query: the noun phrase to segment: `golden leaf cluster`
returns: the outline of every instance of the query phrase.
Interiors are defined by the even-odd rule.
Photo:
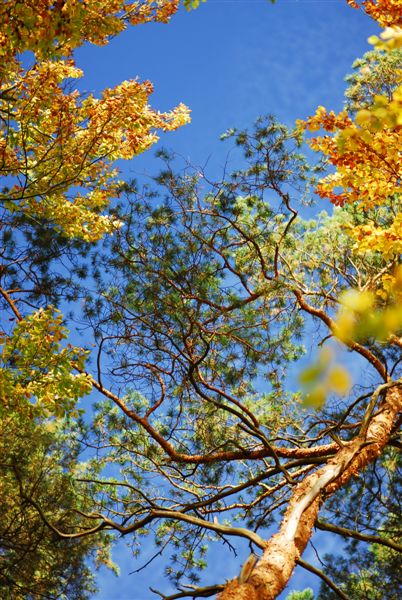
[[[366,13],[379,23],[383,27],[398,25],[402,25],[402,0],[364,0],[361,2],[354,0],[347,0],[349,5],[355,8],[362,6]]]
[[[308,143],[315,150],[323,153],[335,168],[334,172],[321,179],[315,189],[320,198],[327,198],[337,205],[354,203],[364,209],[368,209],[383,206],[390,197],[400,197],[402,189],[402,163],[401,159],[402,137],[402,85],[395,90],[391,99],[377,94],[371,107],[358,111],[354,122],[345,111],[337,115],[332,112],[327,112],[325,108],[319,107],[315,115],[304,122],[299,121],[298,125],[314,132],[321,128],[332,134],[313,138]],[[387,259],[399,257],[402,247],[402,214],[398,211],[393,217],[393,222],[387,227],[381,227],[373,223],[357,226],[349,232],[355,238],[357,251],[378,251]]]
[[[114,0],[80,2],[72,0],[57,2],[43,0],[39,2],[3,2],[0,8],[0,18],[4,23],[0,45],[2,64],[0,71],[0,174],[13,182],[0,197],[10,211],[21,212],[37,219],[46,219],[67,236],[95,241],[121,225],[119,221],[102,213],[119,194],[120,184],[114,164],[117,159],[129,159],[147,149],[158,139],[157,132],[173,130],[189,121],[189,110],[181,104],[170,112],[160,113],[149,106],[149,97],[153,90],[149,81],[126,80],[114,88],[106,89],[99,99],[91,94],[84,98],[75,86],[75,81],[84,75],[70,56],[71,51],[85,41],[101,44],[123,29],[126,23],[142,23],[151,20],[166,21],[177,8],[177,2],[163,0],[132,3]],[[20,53],[26,50],[32,50],[37,58],[32,67],[24,69]]]
[[[0,416],[5,412],[15,411],[24,414],[46,417],[50,415],[62,416],[66,412],[71,412],[79,397],[89,392],[91,388],[91,381],[86,374],[72,373],[72,365],[83,368],[86,352],[82,349],[70,345],[62,346],[63,342],[67,337],[68,332],[63,325],[62,315],[51,306],[46,309],[40,309],[18,322],[10,336],[1,335],[0,340]]]
[[[0,21],[2,25],[0,37],[0,55],[5,62],[12,60],[16,54],[29,50],[33,51],[39,61],[52,55],[65,56],[87,41],[98,45],[105,45],[110,38],[122,32],[128,23],[134,25],[155,21],[166,23],[178,8],[178,0],[84,0],[3,0],[0,6]]]
[[[335,360],[335,354],[329,347],[321,349],[316,360],[301,371],[299,377],[299,381],[303,394],[303,405],[315,408],[320,408],[325,402],[328,394],[333,393],[343,396],[349,392],[351,385],[351,378],[347,369]]]

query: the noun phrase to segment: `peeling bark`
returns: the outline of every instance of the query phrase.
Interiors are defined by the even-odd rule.
[[[324,500],[346,484],[352,476],[356,475],[378,456],[388,441],[398,414],[402,409],[402,388],[396,387],[389,388],[377,412],[371,419],[363,435],[358,436],[347,445],[341,448],[325,465],[309,475],[296,486],[278,533],[267,542],[262,556],[246,583],[241,583],[237,580],[230,580],[217,600],[274,600],[285,588],[296,565],[296,561],[300,558],[311,536],[320,507]]]

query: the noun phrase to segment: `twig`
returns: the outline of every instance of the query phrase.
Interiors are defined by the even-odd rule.
[[[297,564],[303,568],[311,572],[321,578],[324,582],[329,587],[343,600],[352,600],[347,596],[346,596],[340,588],[326,575],[319,569],[306,562],[301,559],[297,559]]]

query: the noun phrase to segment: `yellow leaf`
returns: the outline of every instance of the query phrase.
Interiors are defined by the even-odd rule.
[[[344,292],[340,295],[339,300],[342,305],[348,309],[356,312],[361,313],[365,312],[373,307],[375,299],[374,295],[370,292],[366,291],[360,292],[356,290],[351,289]]]
[[[356,320],[353,312],[344,310],[338,315],[336,322],[335,336],[342,341],[344,341],[353,338],[355,330],[356,324]]]
[[[315,386],[312,390],[305,395],[303,399],[303,404],[308,407],[318,408],[322,407],[325,402],[326,398],[326,387],[322,384],[318,384],[320,385]]]
[[[339,365],[334,365],[331,369],[328,375],[328,380],[327,378],[329,388],[335,392],[341,395],[346,395],[350,389],[351,385],[351,379],[349,373],[343,366]]]

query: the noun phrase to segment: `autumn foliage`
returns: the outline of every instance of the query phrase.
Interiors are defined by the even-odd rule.
[[[117,159],[129,159],[147,149],[158,139],[157,130],[172,130],[188,122],[188,109],[182,105],[167,113],[156,112],[147,104],[153,89],[150,82],[126,81],[112,89],[104,90],[100,99],[91,94],[83,97],[75,82],[84,75],[76,66],[70,53],[85,41],[102,44],[125,27],[125,23],[142,23],[152,20],[166,21],[178,6],[171,2],[66,2],[3,2],[0,8],[5,25],[2,32],[3,65],[0,74],[0,112],[2,119],[0,134],[0,174],[9,181],[8,189],[0,195],[10,211],[19,212],[50,221],[67,236],[93,241],[119,226],[118,221],[102,213],[119,194],[120,185],[118,174],[113,165]],[[27,57],[23,63],[20,54],[26,50],[34,51],[36,60],[26,69]]]
[[[401,182],[402,170],[399,152],[402,142],[402,86],[395,91],[391,101],[381,96],[376,96],[374,104],[371,108],[359,111],[354,122],[345,111],[337,115],[320,107],[315,116],[308,119],[306,125],[311,132],[321,128],[332,134],[310,139],[309,143],[314,150],[322,152],[336,169],[320,181],[316,188],[317,194],[323,198],[328,198],[336,205],[342,206],[346,203],[358,203],[362,209],[369,209],[383,205],[390,197],[401,192]],[[367,225],[355,228],[352,233],[358,241],[360,249],[376,249],[388,257],[397,256],[401,250],[400,226],[402,216],[399,212],[390,226],[385,229]]]
[[[182,104],[164,113],[150,107],[151,82],[130,79],[97,95],[80,91],[83,73],[74,60],[74,50],[85,43],[103,45],[129,25],[168,21],[178,8],[177,0],[5,0],[0,7],[0,127],[1,223],[0,305],[7,317],[0,326],[0,499],[4,514],[0,526],[0,594],[10,588],[13,600],[39,596],[87,599],[94,590],[88,559],[114,569],[109,552],[113,540],[125,536],[137,558],[149,534],[158,549],[152,560],[172,548],[166,573],[180,591],[166,598],[219,596],[222,600],[273,600],[285,589],[296,564],[316,574],[338,598],[349,585],[353,600],[363,598],[349,570],[338,583],[301,558],[315,527],[378,547],[375,568],[385,547],[391,563],[402,549],[395,514],[402,376],[400,360],[402,322],[401,213],[402,69],[397,68],[402,45],[401,0],[347,0],[354,7],[360,6],[387,30],[371,40],[376,50],[359,62],[346,109],[337,114],[322,107],[291,130],[270,117],[258,119],[253,131],[229,130],[222,138],[232,138],[244,165],[218,179],[188,164],[177,170],[177,157],[160,150],[163,169],[150,183],[122,182],[115,161],[131,159],[152,146],[161,132],[174,130],[189,121],[189,109]],[[237,577],[228,582],[225,569],[214,586],[195,588],[211,542],[233,550],[239,537],[253,550]],[[73,307],[69,314],[85,348],[69,342],[65,319],[57,307]],[[84,423],[76,403],[92,391],[97,401]],[[311,188],[316,189],[320,213],[306,219],[306,206],[313,203]],[[305,140],[320,158],[313,167],[302,153]],[[299,367],[305,341],[315,358]],[[330,215],[320,209],[326,198],[334,205]],[[360,577],[370,583],[373,569]],[[197,7],[198,1],[185,0],[183,5]],[[360,379],[349,371],[349,360]]]
[[[86,501],[76,495],[73,478],[78,449],[71,431],[65,435],[66,421],[77,418],[76,402],[92,389],[91,377],[82,373],[89,352],[69,343],[63,315],[49,301],[58,302],[60,284],[72,294],[71,274],[54,276],[50,265],[55,258],[70,256],[73,248],[81,262],[89,245],[119,228],[122,223],[111,214],[111,204],[120,194],[121,184],[115,162],[119,159],[129,159],[147,149],[158,139],[157,131],[171,131],[189,121],[189,110],[182,105],[168,112],[155,111],[148,103],[153,84],[133,79],[103,91],[100,97],[79,91],[79,81],[84,75],[74,62],[74,50],[86,42],[103,45],[129,25],[145,24],[152,21],[166,23],[179,7],[176,0],[137,1],[109,0],[5,0],[0,5],[0,172],[3,184],[0,193],[2,242],[0,272],[0,292],[2,316],[0,335],[0,419],[2,525],[0,529],[1,558],[0,587],[2,597],[21,599],[33,596],[84,598],[93,590],[93,576],[86,564],[90,556],[96,556],[96,564],[109,564],[107,535],[79,543],[67,544],[46,525],[40,507],[50,507],[60,526],[71,527],[77,522],[75,510],[84,508]]]
[[[122,32],[127,24],[136,25],[152,21],[167,22],[177,10],[179,3],[175,0],[140,0],[136,1],[120,0],[4,0],[0,7],[0,19],[2,26],[0,37],[0,55],[7,61],[12,60],[16,54],[29,50],[33,51],[38,60],[54,56],[70,55],[73,50],[86,42],[102,45],[107,43],[110,38]]]
[[[334,172],[321,179],[316,187],[316,193],[322,198],[327,198],[335,205],[355,204],[365,211],[375,208],[379,209],[392,199],[400,196],[402,189],[402,164],[400,158],[400,149],[402,145],[402,69],[396,68],[394,74],[396,86],[391,96],[375,93],[370,104],[359,109],[353,118],[346,110],[336,115],[333,111],[328,112],[324,107],[319,107],[315,115],[304,122],[300,121],[299,126],[313,132],[323,130],[328,134],[310,138],[309,143],[314,150],[323,154],[334,168]],[[387,259],[395,259],[400,255],[402,248],[402,238],[401,234],[402,214],[397,208],[391,223],[385,226],[375,222],[354,227],[350,232],[356,240],[356,248],[361,252],[378,251]],[[369,40],[375,45],[377,53],[388,53],[401,47],[402,41],[400,28],[402,9],[402,5],[400,1],[370,2],[363,3],[365,10],[383,26],[389,26],[380,37],[373,36]]]
[[[401,0],[364,0],[360,2],[353,0],[347,0],[349,5],[355,8],[362,6],[366,13],[378,22],[383,27],[398,25],[402,25],[402,4]]]

